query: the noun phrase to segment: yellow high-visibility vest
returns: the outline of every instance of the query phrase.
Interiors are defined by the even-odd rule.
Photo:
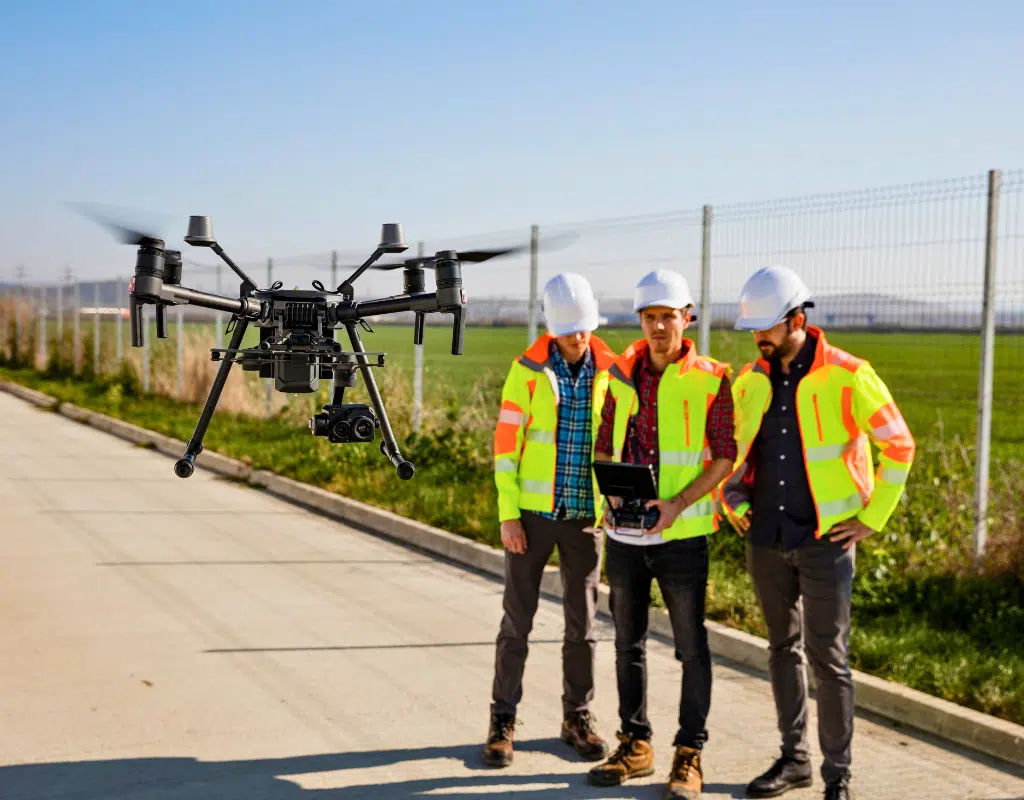
[[[657,396],[657,424],[659,455],[658,488],[659,499],[672,499],[702,474],[713,460],[705,431],[708,411],[730,366],[707,357],[698,356],[695,342],[684,338],[685,353],[680,359],[667,367],[659,381]],[[609,390],[616,402],[613,433],[614,461],[621,462],[629,422],[639,409],[637,391],[632,379],[634,366],[649,348],[646,340],[640,340],[630,345],[611,368]],[[711,534],[718,529],[720,519],[715,502],[717,491],[713,490],[685,508],[670,527],[660,532],[663,540],[682,539]]]
[[[818,517],[816,536],[820,538],[839,522],[854,517],[878,532],[885,526],[903,494],[915,453],[915,441],[889,390],[869,363],[829,344],[820,328],[808,326],[808,333],[818,338],[812,367],[796,388],[797,412],[809,485]],[[738,452],[735,469],[723,484],[723,507],[733,522],[747,513],[753,474],[746,460],[771,401],[770,364],[760,359],[744,366],[732,387],[734,401]],[[873,472],[870,441],[880,449],[878,468]]]
[[[545,333],[523,354],[514,361],[503,385],[500,411],[494,434],[495,483],[498,491],[499,521],[519,519],[521,510],[553,512],[557,456],[558,382],[549,358],[549,348],[554,336]],[[595,366],[591,403],[592,439],[590,456],[592,460],[608,379],[608,369],[615,360],[615,353],[599,338],[592,334],[590,344]],[[592,471],[596,516],[599,493]]]

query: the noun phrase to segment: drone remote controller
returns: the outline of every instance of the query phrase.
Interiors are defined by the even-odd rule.
[[[623,534],[633,530],[639,536],[654,527],[660,518],[660,510],[656,507],[647,507],[648,501],[658,498],[657,479],[655,469],[652,465],[626,464],[619,462],[595,461],[593,466],[599,489],[606,497],[616,497],[621,501],[618,509],[609,504],[611,517],[616,529]]]

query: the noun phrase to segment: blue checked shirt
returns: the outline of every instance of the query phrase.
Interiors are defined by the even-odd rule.
[[[594,506],[591,461],[592,434],[591,425],[592,394],[595,366],[593,355],[589,347],[576,377],[559,350],[556,342],[551,341],[549,352],[550,362],[558,382],[559,396],[556,447],[556,468],[553,512],[540,512],[542,516],[552,519],[576,519],[594,516]]]

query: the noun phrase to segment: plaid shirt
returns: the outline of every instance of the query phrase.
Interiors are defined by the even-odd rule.
[[[542,516],[552,519],[576,519],[594,516],[593,488],[591,470],[591,421],[592,391],[595,368],[594,356],[588,347],[578,372],[575,376],[559,350],[556,342],[551,341],[549,352],[549,358],[558,383],[559,396],[556,444],[556,468],[553,512],[540,512]]]
[[[622,461],[626,463],[635,463],[659,466],[659,449],[657,431],[657,395],[661,374],[653,369],[648,350],[634,369],[633,380],[637,387],[638,399],[638,412],[628,423]],[[735,461],[737,454],[737,447],[734,436],[733,404],[729,379],[723,376],[718,395],[709,408],[706,426],[706,434],[713,459],[724,458]],[[602,409],[602,418],[595,450],[613,457],[614,451],[612,438],[615,412],[615,399],[609,391]]]

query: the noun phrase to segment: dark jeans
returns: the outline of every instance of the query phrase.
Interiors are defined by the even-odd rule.
[[[668,611],[673,631],[676,658],[683,666],[678,725],[674,745],[702,748],[707,739],[706,720],[710,709],[712,669],[704,618],[709,559],[707,537],[699,537],[646,546],[624,544],[609,538],[607,542],[606,571],[610,589],[610,607],[615,623],[616,666],[621,730],[637,738],[651,739],[652,731],[647,714],[647,684],[646,647],[652,579],[657,580]]]
[[[809,756],[807,738],[808,690],[804,650],[816,677],[819,745],[824,756],[820,774],[826,781],[849,773],[854,719],[854,691],[848,659],[852,585],[855,562],[855,547],[847,550],[827,539],[811,539],[791,550],[747,544],[747,566],[768,628],[770,673],[784,755],[805,761]]]
[[[492,713],[514,714],[522,696],[522,684],[528,652],[528,638],[538,606],[543,569],[557,545],[562,582],[565,625],[562,649],[563,679],[563,713],[587,710],[594,696],[594,663],[596,648],[595,618],[597,603],[603,535],[584,532],[593,519],[554,521],[530,512],[523,512],[521,521],[527,537],[527,551],[523,554],[505,553],[504,613],[497,638],[495,672],[492,690]]]

